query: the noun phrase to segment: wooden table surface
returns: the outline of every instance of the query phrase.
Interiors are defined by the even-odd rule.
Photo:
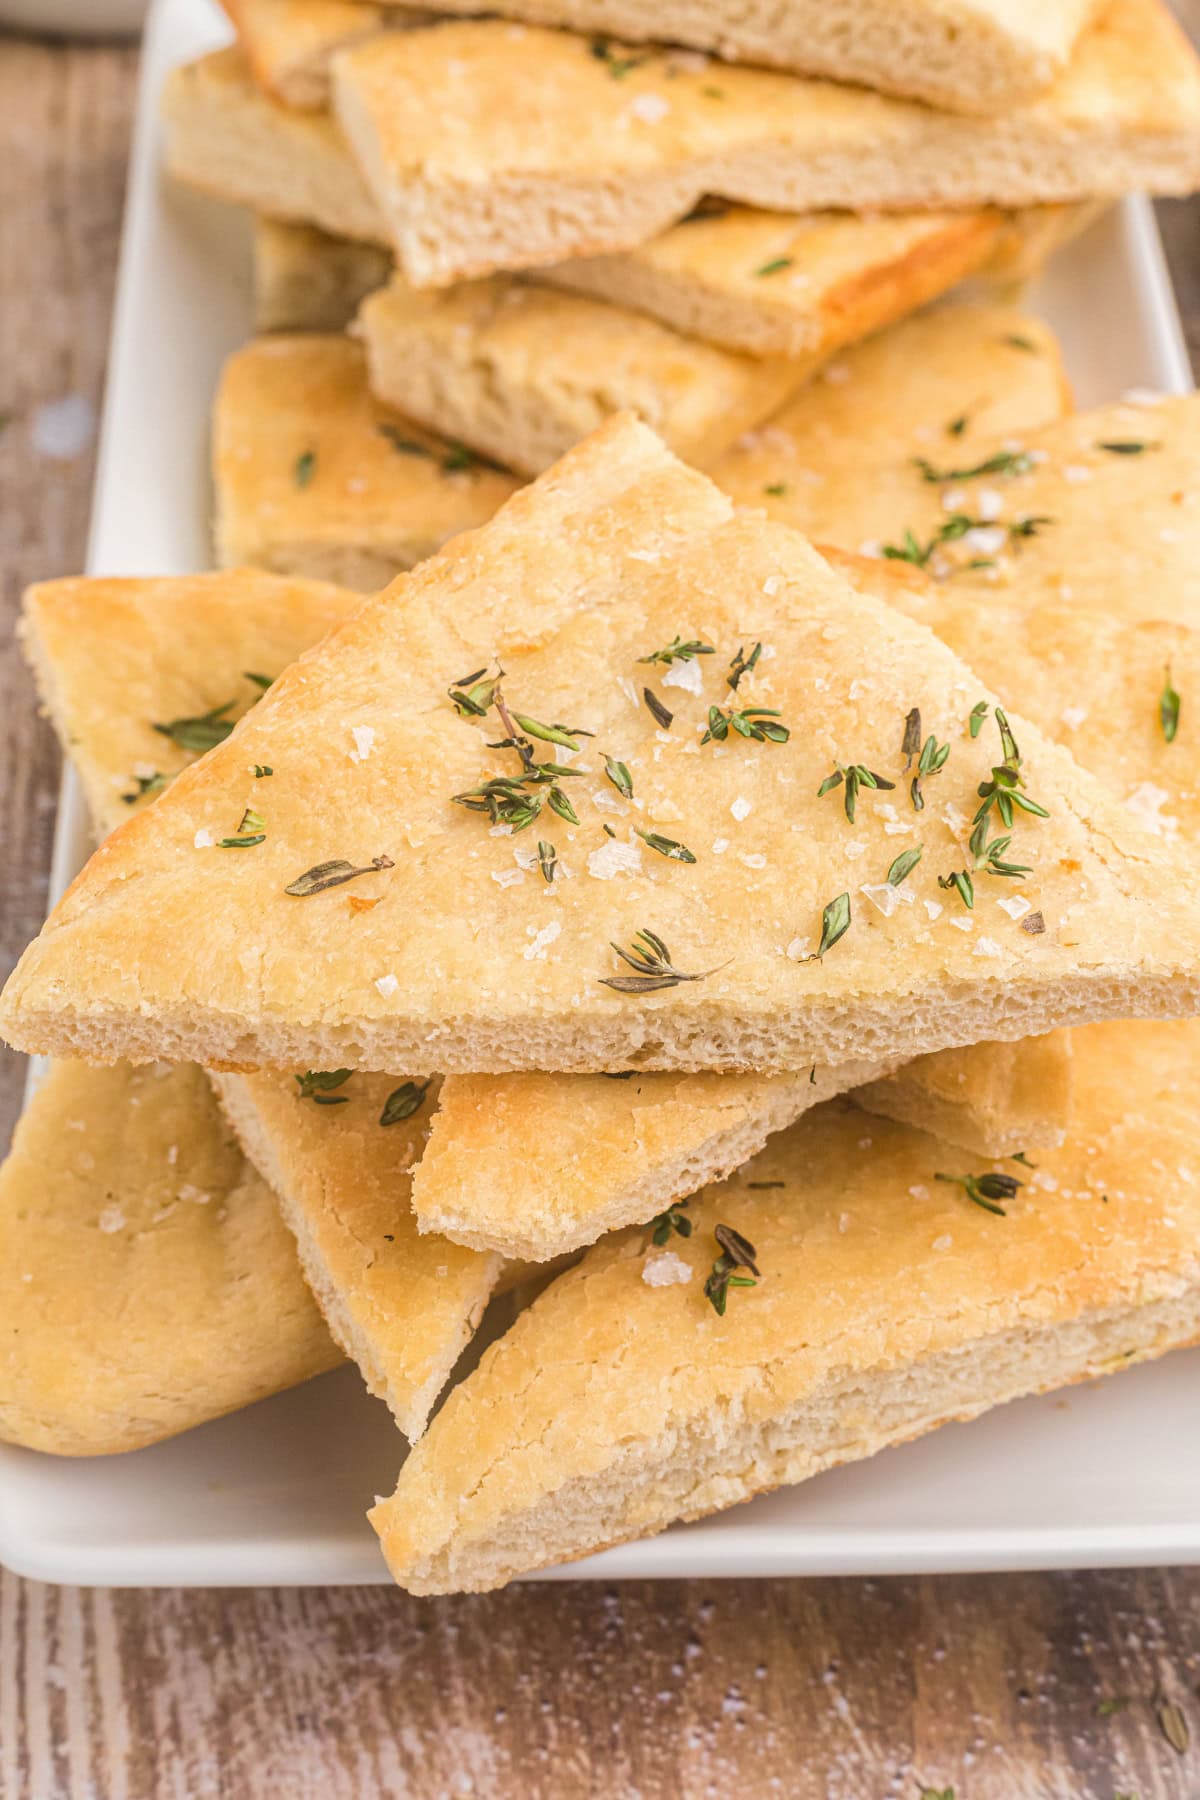
[[[912,1800],[953,1787],[955,1800],[1192,1800],[1200,1793],[1200,1570],[937,1579],[532,1585],[489,1597],[422,1602],[386,1589],[109,1592],[50,1588],[0,1572],[0,1800],[376,1800],[377,1796],[645,1797],[794,1796],[801,1800]],[[0,53],[0,559],[5,620],[0,628],[0,962],[6,969],[42,919],[59,762],[49,729],[40,720],[9,629],[26,581],[78,571],[82,563],[94,448],[90,425],[101,398],[135,67],[129,48],[69,48],[3,39]],[[1200,360],[1200,202],[1160,209],[1194,357]],[[0,1068],[0,1143],[17,1113],[23,1070],[12,1056]],[[1162,1729],[1162,1695],[1179,1704],[1196,1740],[1181,1752]]]

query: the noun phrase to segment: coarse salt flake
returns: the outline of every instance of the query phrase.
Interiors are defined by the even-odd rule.
[[[997,898],[997,904],[1012,920],[1018,920],[1031,910],[1031,903],[1021,895],[1015,895],[1007,897]]]
[[[1077,729],[1084,723],[1088,716],[1088,709],[1078,705],[1065,708],[1060,715],[1061,721],[1071,729]]]
[[[988,523],[993,523],[1001,517],[1004,507],[1003,497],[997,489],[985,488],[979,491],[976,498],[976,511],[979,518]]]
[[[744,853],[739,855],[739,861],[748,869],[760,869],[767,866],[767,857],[760,853]]]
[[[661,1254],[649,1257],[643,1262],[642,1279],[645,1284],[654,1287],[688,1284],[692,1277],[692,1269],[688,1263],[672,1251],[666,1251]]]
[[[973,929],[973,922],[970,918],[962,917],[955,917],[950,920],[950,924],[955,928],[965,933],[970,933]]]
[[[702,673],[699,658],[675,659],[662,679],[662,686],[681,689],[695,695],[701,693]]]
[[[193,841],[195,848],[200,849],[214,846],[215,840],[212,832],[206,828],[200,828],[195,834]]]
[[[749,815],[752,809],[750,801],[743,796],[739,795],[732,802],[729,810],[734,819],[741,822]]]
[[[524,960],[545,960],[547,947],[559,937],[562,927],[558,921],[553,921],[537,931],[531,942],[523,950]]]
[[[722,838],[716,838],[711,845],[712,853],[718,855],[723,854],[729,849],[729,840]]]
[[[654,124],[661,122],[669,113],[670,107],[666,99],[654,93],[640,94],[631,102],[629,110],[632,116],[645,123]]]
[[[640,845],[629,844],[616,839],[607,839],[604,844],[588,855],[588,873],[597,879],[608,880],[622,874],[636,874],[641,872],[642,862]]]
[[[1178,829],[1178,821],[1173,816],[1163,814],[1161,809],[1170,797],[1168,791],[1150,782],[1142,782],[1125,798],[1125,806],[1134,816],[1142,828],[1155,835],[1170,834]]]
[[[524,880],[524,870],[519,867],[509,869],[492,871],[492,879],[499,885],[503,887],[512,886]]]
[[[382,997],[391,997],[398,989],[399,984],[398,979],[393,973],[388,973],[376,979],[374,984]]]
[[[120,1206],[114,1203],[104,1207],[98,1218],[98,1227],[101,1232],[107,1234],[114,1234],[124,1229],[126,1225],[126,1218]]]
[[[351,733],[355,747],[349,754],[350,761],[357,763],[365,761],[374,747],[376,735],[374,728],[367,726],[352,726]]]
[[[978,957],[998,957],[1003,955],[1003,948],[997,940],[987,936],[981,936],[975,945],[973,954]]]

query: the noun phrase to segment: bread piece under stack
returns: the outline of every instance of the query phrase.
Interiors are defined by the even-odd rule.
[[[254,252],[254,312],[256,332],[340,332],[349,327],[364,297],[389,279],[393,260],[385,248],[327,234],[317,227],[260,216],[255,221]]]
[[[538,474],[616,412],[636,412],[686,461],[706,462],[777,410],[804,382],[818,360],[762,359],[715,347],[626,308],[498,276],[426,294],[396,277],[365,300],[355,329],[367,348],[369,386],[375,396],[524,474]]]
[[[235,731],[95,853],[9,979],[0,1013],[6,1036],[23,1049],[276,1067],[582,1071],[635,1068],[791,1070],[865,1055],[880,1061],[1107,1016],[1187,1014],[1200,996],[1200,917],[1165,848],[1139,831],[1071,757],[1014,714],[1011,730],[970,737],[967,715],[994,696],[926,631],[854,591],[798,534],[743,513],[634,421],[614,421],[471,533],[375,598],[279,679]],[[873,875],[886,882],[896,853],[872,798],[836,791],[837,767],[893,765],[912,708],[951,753],[922,819],[923,866],[906,874],[916,901],[888,917],[850,916],[849,890]],[[956,929],[958,898],[941,886],[963,872],[963,839],[980,782],[1024,795],[1011,838],[1045,931]],[[663,680],[674,639],[693,634],[710,649],[678,692]],[[378,905],[354,918],[343,887],[363,875]],[[595,793],[629,806],[616,827]],[[268,801],[252,773],[262,763],[274,769]],[[524,843],[494,825],[529,826]]]
[[[405,278],[421,286],[633,248],[685,217],[705,194],[788,212],[1034,205],[1133,192],[1186,193],[1200,183],[1200,63],[1161,0],[1115,0],[1083,37],[1067,71],[1045,95],[994,120],[968,119],[852,88],[747,67],[699,68],[672,51],[648,55],[620,74],[583,37],[486,20],[378,36],[334,59],[335,110],[382,213]]]
[[[0,1439],[60,1455],[98,1455],[138,1449],[332,1369],[341,1359],[306,1286],[273,1193],[243,1157],[224,1122],[202,1071],[189,1067],[101,1068],[63,1061],[53,1065],[25,1108],[0,1173],[0,1300],[5,1324],[0,1350]]]
[[[1200,1095],[1196,1023],[1095,1025],[1076,1034],[1077,1115],[1067,1143],[1038,1157],[1036,1171],[1006,1164],[1011,1196],[974,1205],[962,1181],[990,1173],[938,1139],[834,1102],[808,1115],[723,1186],[707,1189],[686,1208],[691,1234],[657,1246],[646,1232],[630,1232],[595,1248],[545,1291],[454,1393],[401,1471],[395,1494],[370,1513],[394,1578],[414,1593],[473,1591],[704,1515],[1030,1393],[1110,1372],[1200,1339],[1200,1189],[1194,1176],[1194,1123]],[[716,1229],[738,1233],[755,1265],[731,1270]],[[727,1286],[720,1316],[704,1290],[720,1268],[755,1286]]]
[[[1200,625],[1200,403],[1195,396],[1139,394],[1033,430],[1009,430],[965,441],[955,430],[972,412],[971,402],[920,441],[913,434],[907,458],[889,446],[872,469],[868,450],[861,462],[840,434],[857,412],[846,384],[831,394],[816,384],[822,403],[785,409],[766,430],[717,461],[712,474],[737,502],[761,507],[812,535],[923,567],[957,598],[972,598],[978,608],[1004,599],[1029,608],[1070,605],[1127,619],[1168,619]],[[931,601],[924,616],[937,629],[937,603]],[[880,365],[865,346],[859,367]]]
[[[251,563],[283,573],[331,578],[366,592],[382,587],[399,571],[423,560],[456,534],[484,522],[519,485],[514,477],[485,464],[465,448],[432,435],[371,397],[361,348],[344,337],[313,335],[255,340],[226,361],[215,401],[212,438],[217,561],[224,565]]]
[[[502,0],[492,10],[511,18],[640,41],[650,37],[739,61],[789,68],[914,97],[967,113],[999,112],[1035,95],[1064,70],[1083,27],[1096,12],[1095,0],[923,0],[788,1],[786,7],[736,4],[729,0],[670,0],[649,10],[635,0]],[[294,106],[322,105],[328,94],[328,61],[335,50],[377,31],[425,21],[430,13],[411,0],[381,6],[342,0],[224,0],[262,81]],[[594,50],[622,79],[643,53],[601,39]],[[442,0],[438,12],[471,15],[478,10],[475,0]]]

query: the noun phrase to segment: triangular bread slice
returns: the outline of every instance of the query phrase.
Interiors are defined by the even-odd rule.
[[[1195,394],[1172,397],[1134,391],[1124,400],[1033,429],[979,430],[980,417],[960,436],[954,430],[970,409],[925,432],[885,441],[901,408],[888,406],[878,452],[869,446],[858,464],[839,434],[846,418],[844,390],[826,396],[817,382],[809,409],[793,404],[762,433],[720,459],[712,474],[737,502],[766,509],[818,539],[862,550],[897,567],[917,566],[937,579],[922,615],[937,629],[938,596],[968,599],[979,609],[1006,602],[1030,608],[1075,606],[1129,620],[1167,619],[1200,624],[1200,402]],[[865,345],[857,361],[878,376],[881,363]]]
[[[214,1076],[220,1100],[245,1152],[271,1184],[298,1245],[301,1265],[334,1337],[358,1365],[369,1391],[387,1403],[403,1435],[418,1439],[454,1365],[473,1336],[501,1274],[501,1258],[418,1233],[410,1202],[411,1170],[420,1158],[436,1091],[428,1079],[356,1074],[305,1096],[296,1080],[264,1074]]]
[[[715,344],[758,356],[825,357],[905,316],[997,259],[1011,265],[1021,230],[998,211],[918,212],[864,217],[847,212],[792,214],[712,204],[648,242],[621,255],[579,257],[537,272],[539,281],[632,307]]]
[[[366,346],[370,388],[377,398],[522,473],[538,474],[613,414],[632,411],[645,420],[675,452],[690,462],[708,461],[773,413],[801,386],[820,358],[764,359],[719,348],[625,307],[500,276],[432,292],[418,291],[398,276],[366,299],[355,328]]]
[[[1182,194],[1200,182],[1200,64],[1162,0],[1115,0],[1081,40],[1069,69],[1044,96],[995,120],[968,119],[857,89],[746,67],[709,68],[670,50],[631,59],[564,32],[484,20],[379,36],[334,58],[334,107],[387,224],[404,273],[416,285],[442,285],[457,279],[633,248],[685,216],[706,193],[776,211],[891,210],[1062,202],[1137,190]]]
[[[854,591],[797,533],[742,513],[635,421],[614,420],[483,526],[401,579],[278,679],[232,734],[100,847],[10,977],[0,1012],[6,1036],[20,1049],[276,1067],[582,1072],[649,1068],[783,1072],[867,1057],[881,1062],[987,1038],[1010,1039],[1097,1017],[1190,1013],[1200,1000],[1200,918],[1174,863],[1067,754],[1015,716],[1023,791],[1048,817],[1021,814],[1012,843],[1046,930],[975,930],[958,896],[938,886],[962,871],[977,791],[1007,746],[1002,731],[970,736],[967,716],[992,694],[927,631]],[[887,878],[898,848],[873,800],[829,790],[838,764],[903,775],[902,737],[912,708],[951,754],[918,821],[924,861],[904,881],[914,904],[848,918],[850,888]],[[680,671],[645,662],[694,632],[714,652]],[[489,795],[511,826],[541,807],[532,842],[488,824]],[[538,763],[523,734],[551,749],[567,739],[567,761]]]
[[[342,1360],[307,1289],[271,1190],[243,1157],[224,1123],[203,1073],[191,1067],[101,1068],[63,1061],[53,1065],[25,1108],[0,1177],[0,1439],[59,1455],[100,1455],[141,1448],[307,1380]]]
[[[248,205],[269,215],[311,223],[337,235],[374,242],[387,241],[386,223],[363,181],[340,132],[327,114],[298,111],[271,101],[258,89],[241,50],[232,46],[172,69],[164,84],[160,106],[165,128],[165,164],[170,175],[216,198]]]
[[[934,1137],[832,1103],[807,1116],[722,1187],[705,1190],[686,1209],[691,1232],[660,1247],[643,1231],[598,1246],[548,1288],[448,1400],[430,1432],[402,1468],[395,1493],[370,1513],[394,1578],[413,1592],[477,1591],[728,1506],[1019,1397],[1122,1368],[1200,1339],[1200,1188],[1194,1176],[1195,1118],[1200,1102],[1199,1026],[1192,1023],[1098,1025],[1076,1034],[1077,1114],[1063,1149],[1042,1153],[1035,1171],[1007,1163],[998,1197],[975,1205],[960,1181],[989,1173]],[[759,1271],[756,1287],[727,1287],[722,1317],[704,1292],[725,1251],[714,1235],[722,1225],[744,1239]]]
[[[929,1132],[972,1153],[999,1160],[1062,1143],[1072,1117],[1074,1085],[1071,1031],[1061,1031],[1008,1044],[986,1044],[915,1059],[888,1079],[874,1081],[855,1090],[852,1099],[866,1110]]]
[[[214,406],[212,454],[216,503],[216,553],[221,564],[251,563],[281,572],[330,579],[367,592],[381,588],[399,571],[425,559],[450,538],[487,520],[518,485],[514,477],[484,464],[464,447],[436,437],[371,397],[361,347],[340,336],[300,334],[255,340],[226,360]]]
[[[350,616],[362,596],[331,584],[277,576],[252,568],[214,574],[165,578],[67,578],[34,585],[26,593],[18,631],[44,707],[78,773],[97,834],[103,836],[152,799],[259,699],[265,682],[270,683],[305,650]]]
[[[364,297],[387,282],[393,265],[390,253],[383,247],[329,234],[314,226],[258,216],[254,225],[254,312],[256,332],[343,332],[349,327]]]
[[[999,113],[1035,95],[1064,71],[1083,27],[1097,10],[1097,0],[1017,0],[868,0],[852,7],[823,0],[791,0],[786,9],[736,4],[731,0],[665,0],[649,10],[637,0],[501,0],[492,10],[508,18],[644,43],[649,37],[742,62],[795,70],[915,98],[967,113]],[[372,32],[429,16],[412,0],[381,6],[334,0],[224,0],[262,79],[293,105],[320,105],[326,96],[328,59],[335,50]],[[636,67],[642,53],[598,40],[616,71]],[[478,0],[440,0],[439,12],[468,16],[479,11]],[[710,78],[718,84],[724,71],[714,67]]]
[[[791,1076],[640,1076],[616,1084],[607,1078],[529,1075],[451,1078],[444,1086],[416,1179],[431,1230],[438,1215],[467,1243],[538,1261],[582,1247],[611,1227],[640,1221],[749,1158],[769,1135],[821,1100],[878,1074],[876,1065],[863,1062]],[[277,673],[359,602],[344,590],[230,571],[207,577],[69,580],[39,584],[26,593],[22,638],[61,742],[84,782],[100,836],[151,799],[166,749],[172,774],[194,754],[162,738],[151,722],[207,715],[255,662]],[[329,1243],[324,1263],[346,1266],[346,1253],[376,1255],[372,1196],[395,1180],[398,1140],[390,1133],[362,1133],[343,1156],[338,1126],[361,1117],[298,1104],[291,1078],[260,1080],[229,1078],[221,1083],[244,1144],[277,1172],[286,1209],[299,1238]],[[1059,1141],[1065,1109],[1065,1033],[1046,1044],[983,1045],[921,1057],[893,1079],[868,1090],[881,1111],[901,1114],[926,1098],[969,1148],[993,1153]],[[847,566],[907,605],[915,578],[847,562]],[[531,1131],[555,1150],[531,1171],[524,1151]],[[346,1240],[340,1223],[360,1202],[368,1215]],[[314,1276],[324,1291],[338,1291],[326,1273]],[[348,1325],[338,1336],[352,1347],[356,1331]],[[379,1349],[359,1361],[381,1365]]]

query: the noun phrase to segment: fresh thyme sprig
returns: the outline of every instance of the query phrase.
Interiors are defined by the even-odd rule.
[[[926,740],[921,750],[916,773],[910,783],[910,798],[914,811],[924,810],[925,800],[921,784],[923,779],[941,771],[951,753],[949,744],[939,746],[935,735],[931,734]]]
[[[759,707],[739,708],[732,707],[727,711],[712,705],[708,713],[708,726],[701,739],[702,745],[712,741],[724,742],[732,731],[745,738],[761,742],[783,743],[789,741],[790,729],[779,722],[779,710]]]
[[[684,640],[677,636],[672,643],[648,655],[637,659],[639,664],[662,664],[667,666],[676,661],[687,661],[702,655],[715,654],[714,647],[703,643],[698,640]]]
[[[1024,1185],[1018,1178],[1006,1173],[989,1173],[979,1176],[970,1175],[959,1176],[937,1172],[935,1180],[962,1187],[971,1201],[984,1210],[1001,1217],[1007,1217],[1005,1208],[998,1202],[1012,1200]]]
[[[954,513],[938,527],[924,544],[920,543],[911,529],[907,527],[900,545],[888,544],[882,545],[882,554],[886,559],[906,561],[921,569],[927,567],[936,551],[945,544],[962,539],[972,529],[985,528],[987,522],[963,513]]]
[[[1021,878],[1032,872],[1031,866],[1008,862],[1005,858],[1011,839],[1011,834],[987,841],[988,821],[986,815],[977,822],[969,841],[969,849],[972,856],[972,869],[958,871],[938,878],[938,886],[945,890],[955,888],[967,909],[973,909],[974,901],[973,872],[1008,878]]]
[[[235,705],[236,700],[212,708],[209,712],[193,717],[182,717],[163,723],[154,723],[152,729],[168,738],[180,748],[201,754],[228,738],[235,723],[226,717]]]
[[[616,976],[599,978],[602,984],[622,993],[633,994],[647,994],[658,990],[674,988],[680,984],[704,979],[718,971],[714,969],[697,973],[687,973],[677,970],[672,964],[670,951],[660,936],[644,927],[636,933],[628,951],[613,942],[611,946],[620,959],[636,972],[631,976]]]
[[[1004,710],[996,707],[995,717],[1001,740],[1003,764],[993,766],[990,780],[979,783],[977,790],[981,803],[972,822],[977,825],[986,819],[994,806],[1005,828],[1011,829],[1014,821],[1014,808],[1040,818],[1049,818],[1049,811],[1027,794],[1020,770],[1021,754]]]
[[[1167,665],[1164,676],[1164,686],[1159,698],[1158,707],[1159,720],[1163,738],[1167,744],[1173,743],[1178,731],[1181,708],[1181,697],[1172,684],[1170,665]]]
[[[954,469],[939,469],[924,458],[914,458],[916,467],[921,471],[922,479],[927,483],[943,485],[991,475],[1015,477],[1027,473],[1035,465],[1027,452],[1001,451],[974,466]]]
[[[685,1199],[669,1206],[650,1222],[651,1242],[658,1247],[665,1246],[674,1232],[684,1238],[690,1237],[693,1227],[693,1221],[684,1209],[689,1205],[689,1200]]]
[[[346,1068],[329,1072],[310,1071],[295,1077],[298,1086],[300,1099],[312,1099],[316,1105],[329,1106],[345,1104],[349,1096],[334,1094],[332,1090],[339,1088],[350,1078],[352,1071]]]
[[[381,1113],[379,1122],[381,1126],[389,1126],[413,1116],[423,1105],[430,1083],[428,1079],[424,1084],[411,1081],[406,1082],[394,1090],[388,1095]]]
[[[862,765],[851,765],[845,767],[835,763],[835,772],[822,782],[817,791],[817,796],[822,797],[844,785],[844,807],[847,820],[855,824],[857,797],[861,788],[876,790],[893,790],[897,784]]]
[[[252,808],[247,806],[235,834],[218,840],[217,848],[243,848],[254,847],[263,843],[266,835],[265,818]]]
[[[725,1315],[729,1288],[753,1288],[761,1278],[755,1246],[742,1235],[729,1226],[718,1224],[713,1230],[720,1252],[704,1285],[704,1294],[720,1317]],[[738,1270],[746,1270],[747,1274],[739,1274]]]
[[[489,676],[486,666],[451,684],[447,692],[459,715],[465,717],[485,717],[493,703],[495,693],[503,677],[503,671],[499,670],[494,677]]]
[[[356,866],[344,859],[332,859],[313,866],[285,887],[284,892],[292,897],[308,897],[345,883],[362,875],[395,867],[393,859],[385,855],[374,857],[368,865]]]

